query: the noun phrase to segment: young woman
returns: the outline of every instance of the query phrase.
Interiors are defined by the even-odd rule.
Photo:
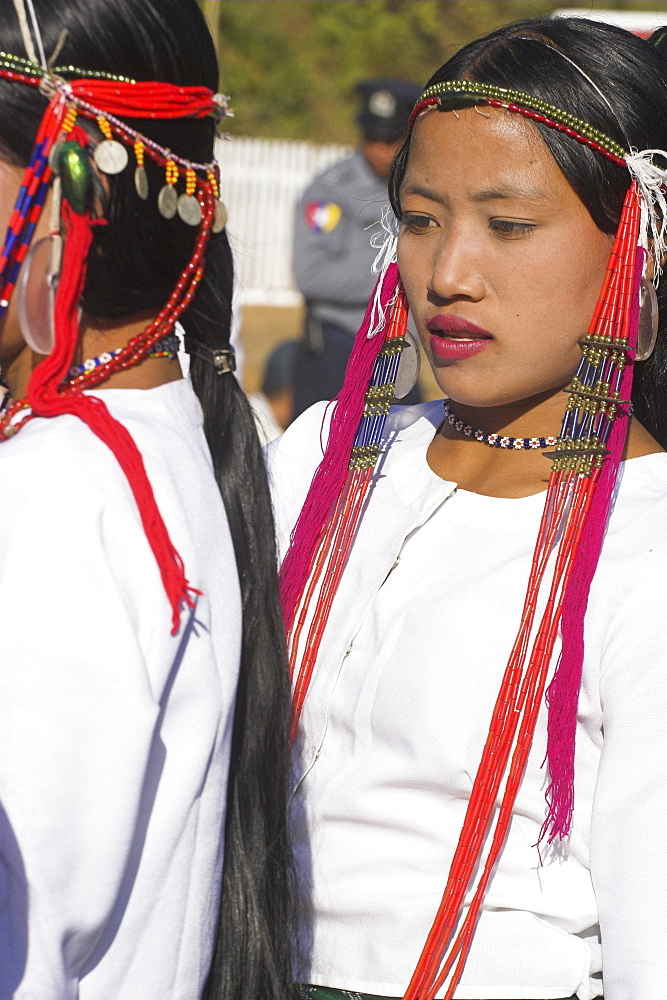
[[[284,809],[287,687],[267,485],[251,412],[235,379],[229,342],[232,266],[212,154],[216,123],[225,115],[213,45],[195,0],[101,0],[91,3],[18,0],[0,8],[0,220],[3,230],[0,356],[12,397],[0,421],[0,984],[0,998],[283,998],[289,974],[289,891]],[[182,379],[172,332],[179,316],[192,358],[191,381]]]
[[[283,599],[294,677],[294,730],[298,774],[294,804],[297,856],[310,892],[309,950],[299,971],[303,997],[510,998],[591,998],[656,1000],[664,994],[667,882],[662,831],[667,819],[667,646],[661,621],[667,573],[666,307],[653,351],[651,303],[665,253],[664,222],[667,141],[667,64],[655,47],[616,28],[581,20],[536,20],[506,27],[466,47],[435,73],[414,109],[410,134],[395,162],[390,190],[399,226],[396,266],[389,235],[381,277],[335,407],[316,407],[293,425],[269,454],[283,551]],[[387,414],[406,326],[407,306],[445,400]]]

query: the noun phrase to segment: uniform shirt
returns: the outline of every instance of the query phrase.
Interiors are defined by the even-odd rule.
[[[404,993],[439,905],[509,652],[517,632],[545,494],[513,500],[479,496],[438,478],[427,465],[426,450],[443,416],[441,403],[392,411],[385,433],[385,451],[327,626],[303,715],[298,747],[294,818],[297,855],[314,915],[303,936],[312,946],[300,977],[306,982],[393,997]],[[559,848],[535,847],[545,815],[546,711],[543,707],[505,848],[485,899],[466,970],[454,996],[462,998],[592,998],[602,993],[602,968],[605,1000],[664,1000],[667,926],[667,727],[667,641],[663,623],[667,573],[667,454],[626,461],[586,616],[586,648],[576,736],[575,811],[570,839]],[[313,407],[270,450],[270,467],[283,551],[321,453],[322,407]]]
[[[131,433],[143,457],[156,500],[191,585],[202,592],[192,613],[183,608],[179,634],[171,637],[171,610],[127,480],[110,450],[74,416],[33,420],[0,449],[0,1000],[192,1000],[200,995],[209,968],[219,900],[229,748],[240,652],[240,596],[232,542],[202,428],[202,413],[188,381],[178,381],[150,390],[109,389],[95,392]]]
[[[360,151],[356,151],[316,177],[305,191],[298,205],[295,224],[294,269],[297,285],[306,300],[310,314],[315,319],[332,324],[352,336],[357,333],[376,281],[371,268],[377,252],[370,244],[371,236],[377,232],[383,208],[388,202],[387,182],[375,174]]]

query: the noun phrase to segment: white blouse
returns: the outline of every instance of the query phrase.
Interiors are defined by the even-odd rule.
[[[506,500],[473,494],[440,479],[427,467],[426,450],[442,417],[441,403],[393,410],[386,429],[387,449],[330,618],[302,720],[293,815],[298,856],[314,917],[304,935],[311,947],[301,975],[302,981],[386,996],[403,996],[442,896],[503,672],[518,626],[545,494]],[[667,725],[667,642],[662,619],[667,588],[667,453],[626,462],[586,616],[586,650],[577,729],[574,822],[567,845],[536,848],[545,813],[546,710],[542,710],[506,844],[487,896],[456,998],[592,998],[604,992],[606,1000],[664,1000],[667,968]],[[268,452],[283,551],[321,453],[324,406],[306,413]]]
[[[210,962],[219,899],[229,747],[240,652],[241,609],[237,572],[230,534],[203,433],[201,409],[187,381],[148,390],[107,389],[95,392],[131,433],[140,450],[159,507],[192,586],[202,591],[193,613],[183,610],[179,634],[171,637],[171,611],[127,481],[110,450],[75,416],[33,420],[0,450],[0,1000],[191,1000],[200,995]]]

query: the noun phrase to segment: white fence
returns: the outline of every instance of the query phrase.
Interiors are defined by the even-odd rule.
[[[314,175],[350,152],[349,147],[338,145],[319,146],[306,142],[236,138],[231,141],[220,140],[217,150],[221,171],[221,195],[229,211],[228,231],[234,252],[241,304],[284,305],[298,304],[302,299],[295,288],[292,271],[292,246],[295,205],[303,190]]]

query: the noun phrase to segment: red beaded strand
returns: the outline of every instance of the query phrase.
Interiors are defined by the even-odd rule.
[[[332,605],[352,546],[372,477],[375,460],[361,468],[352,468],[326,528],[314,559],[313,566],[288,642],[291,670],[294,671],[302,631],[305,625],[309,607],[319,583],[320,587],[307,636],[304,653],[294,687],[291,729],[291,740],[295,739],[298,724]],[[387,328],[385,344],[390,345],[392,340],[403,340],[407,328],[408,310],[405,293],[400,289]]]

